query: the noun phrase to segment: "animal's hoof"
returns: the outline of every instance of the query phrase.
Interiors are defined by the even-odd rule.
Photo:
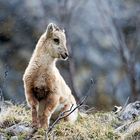
[[[48,127],[48,125],[44,124],[39,124],[38,127],[39,128],[47,129]]]
[[[31,126],[33,128],[38,128],[38,124],[36,123],[32,123]]]

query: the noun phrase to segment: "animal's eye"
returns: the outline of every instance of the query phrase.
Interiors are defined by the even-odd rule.
[[[53,41],[58,45],[60,41],[59,40],[58,38],[54,38]]]

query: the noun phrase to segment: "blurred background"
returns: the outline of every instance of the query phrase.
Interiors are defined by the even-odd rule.
[[[29,61],[36,44],[40,36],[46,29],[48,23],[53,22],[66,30],[67,40],[67,45],[70,53],[70,57],[68,61],[59,61],[57,64],[61,73],[68,84],[70,86],[78,102],[86,93],[90,85],[90,79],[92,78],[96,81],[94,86],[91,90],[88,98],[86,101],[89,106],[93,106],[99,109],[107,109],[112,108],[113,105],[123,105],[129,96],[130,101],[139,100],[140,90],[140,0],[23,0],[25,1],[17,0],[0,0],[0,94],[4,96],[4,99],[12,100],[17,103],[21,103],[25,101],[22,77],[26,67],[27,67]]]

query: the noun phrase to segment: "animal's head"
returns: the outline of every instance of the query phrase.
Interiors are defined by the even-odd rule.
[[[50,55],[54,58],[59,58],[65,60],[68,58],[68,50],[66,46],[66,38],[64,30],[62,30],[56,25],[52,23],[50,23],[47,28],[46,33],[47,41],[49,42],[48,51]]]

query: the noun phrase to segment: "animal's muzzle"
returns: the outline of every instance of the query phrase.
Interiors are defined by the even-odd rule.
[[[66,60],[68,57],[69,56],[67,52],[66,52],[62,54],[61,55],[62,59]]]

